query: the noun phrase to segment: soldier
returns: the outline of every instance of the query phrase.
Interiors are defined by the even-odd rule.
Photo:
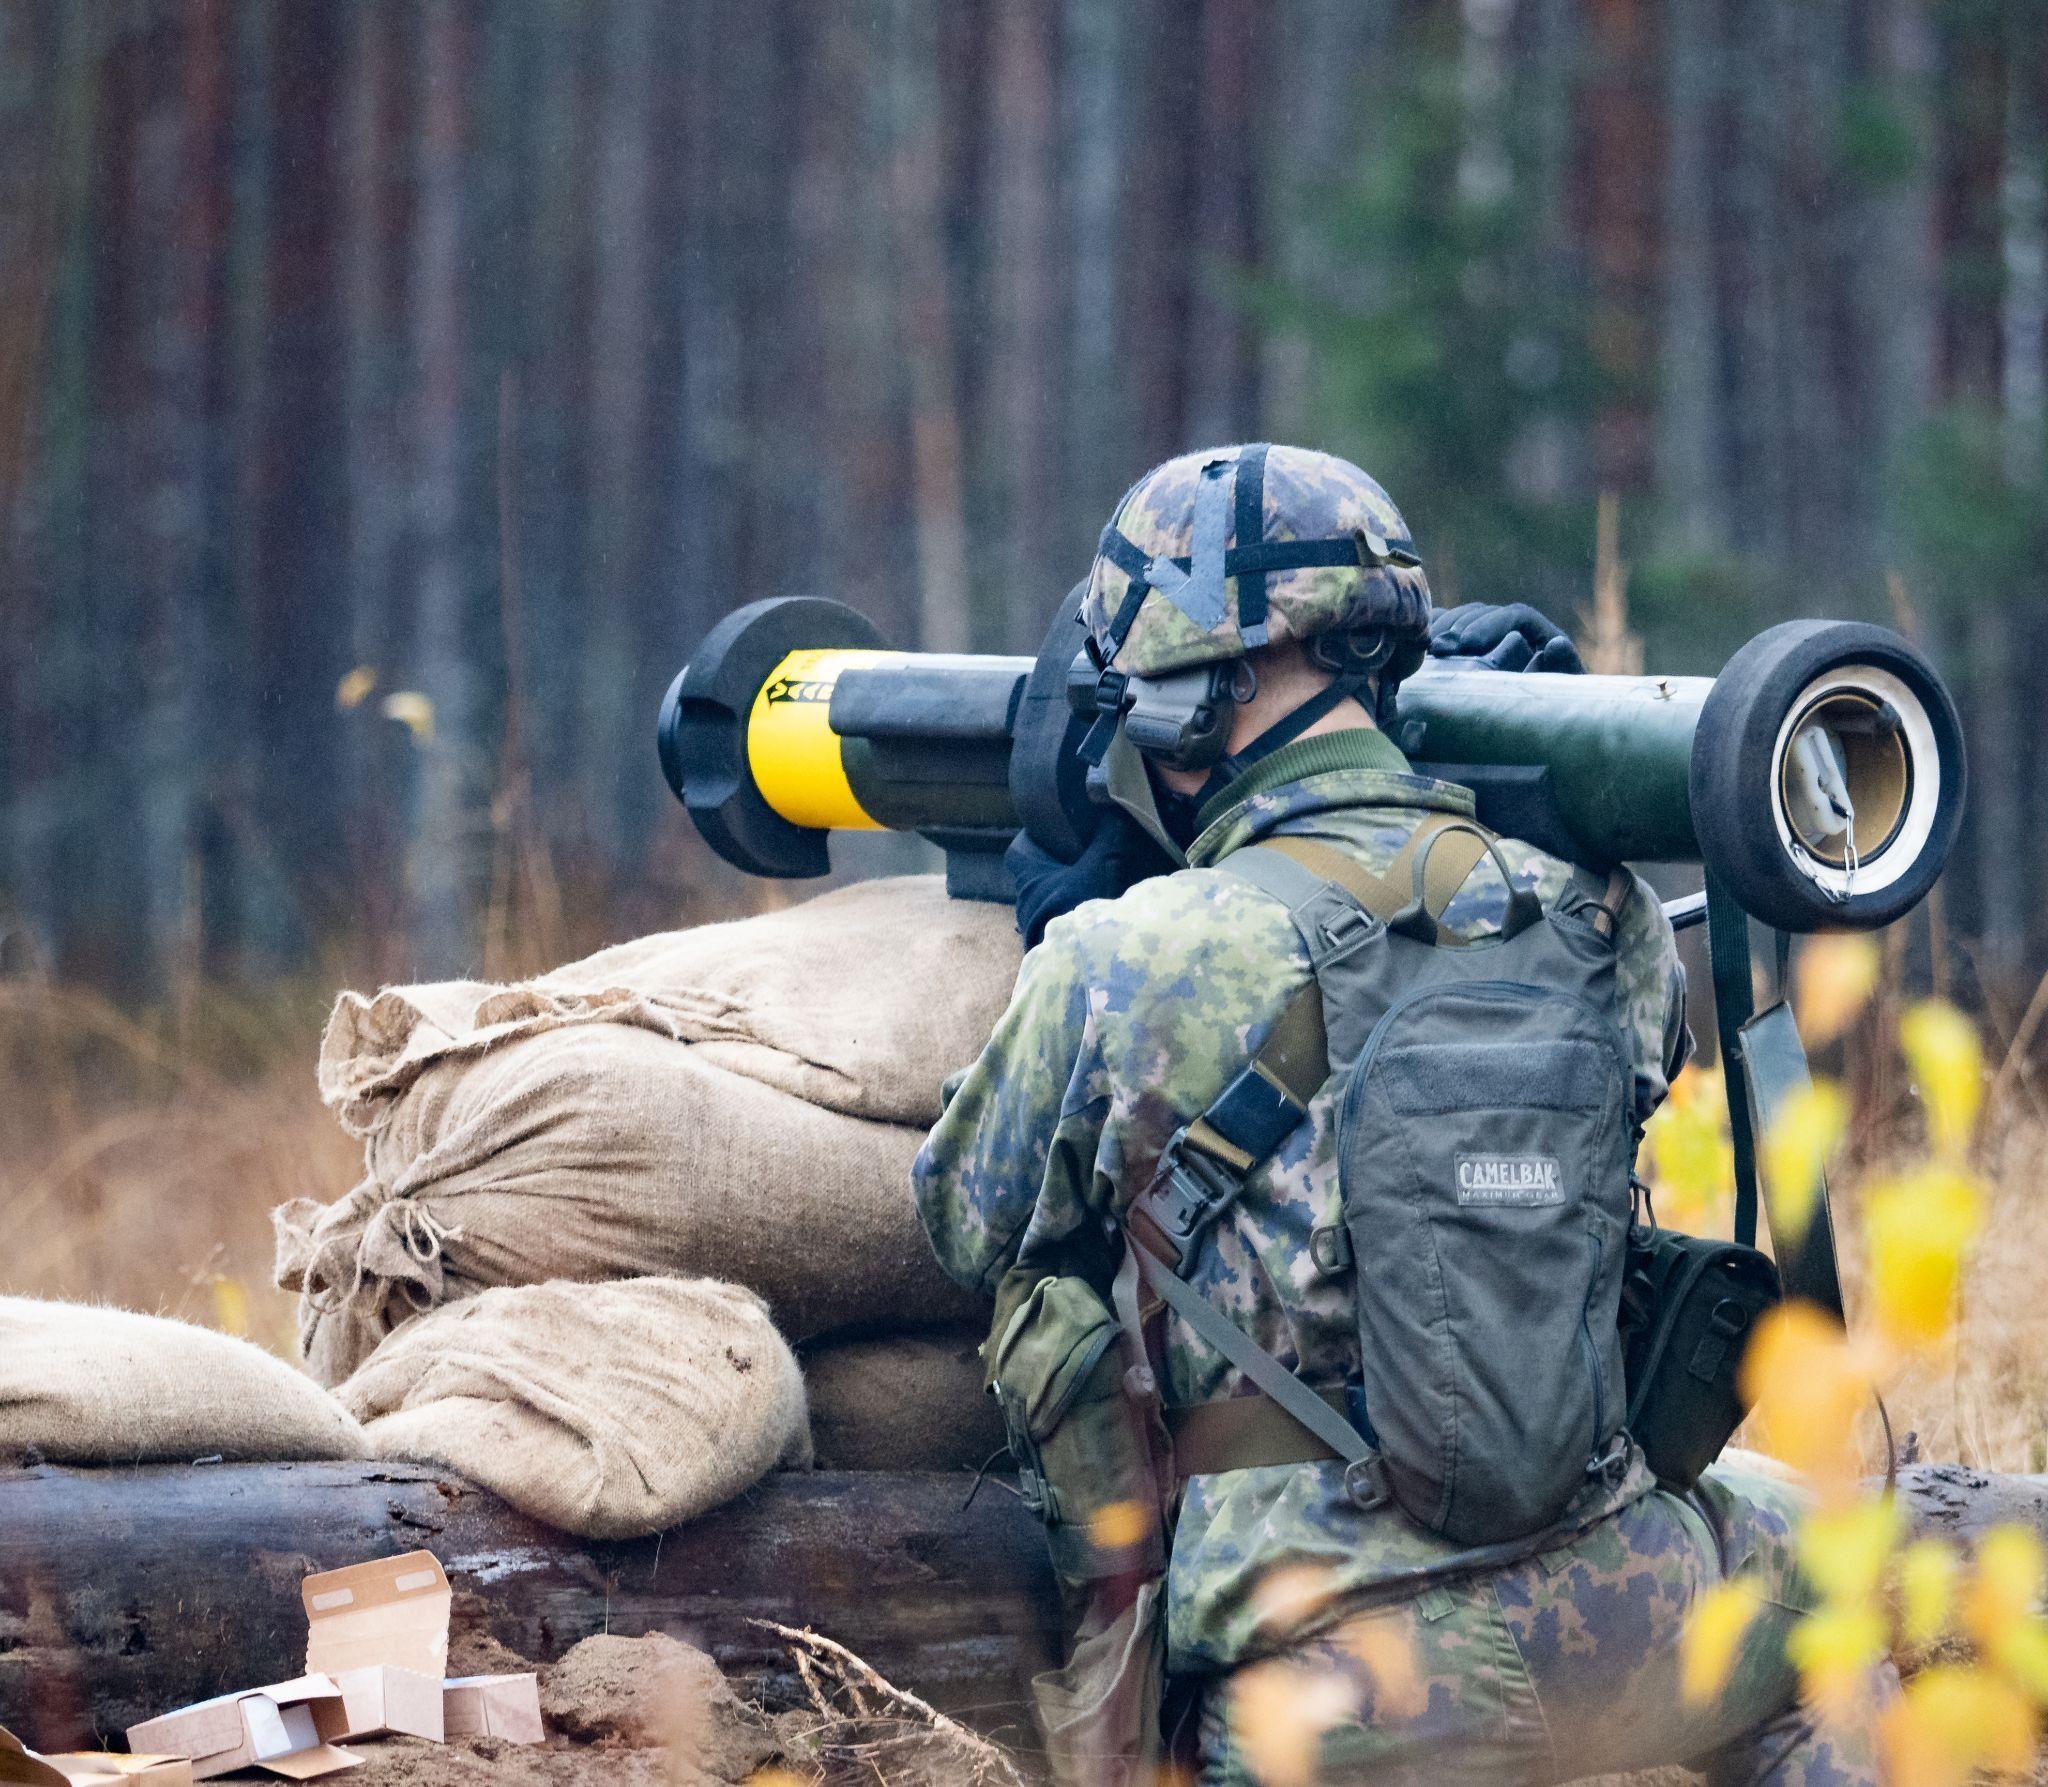
[[[913,1171],[920,1214],[948,1273],[997,1299],[989,1355],[1028,1501],[1045,1517],[1081,1622],[1074,1664],[1040,1698],[1056,1769],[1069,1780],[1142,1782],[1158,1756],[1162,1666],[1174,1748],[1211,1784],[1255,1780],[1265,1722],[1309,1716],[1289,1695],[1313,1683],[1324,1782],[1556,1781],[1663,1763],[1693,1763],[1723,1782],[1875,1782],[1869,1734],[1823,1729],[1800,1707],[1781,1641],[1806,1599],[1791,1558],[1792,1492],[1769,1479],[1721,1468],[1683,1497],[1659,1489],[1620,1423],[1613,1264],[1635,1140],[1688,1052],[1682,975],[1658,900],[1630,874],[1600,880],[1522,844],[1473,835],[1468,791],[1416,775],[1382,725],[1429,643],[1431,600],[1401,517],[1373,479],[1334,456],[1280,446],[1215,449],[1170,460],[1134,485],[1105,530],[1083,610],[1101,714],[1089,748],[1114,809],[1080,864],[1014,853],[1027,953],[1012,1003],[981,1058],[957,1080]],[[1432,1247],[1476,1247],[1473,1307],[1404,1329],[1419,1283],[1463,1267],[1354,1220],[1401,1154],[1431,1147],[1472,1102],[1455,1071],[1347,1169],[1341,1094],[1375,1046],[1345,1041],[1344,964],[1380,959],[1412,977],[1477,945],[1510,943],[1585,981],[1627,1060],[1590,1101],[1523,1089],[1534,1146],[1460,1155]],[[1462,1468],[1492,1486],[1464,1510],[1426,1495],[1432,1441],[1386,1385],[1433,1382],[1410,1354],[1439,1344],[1505,1393]],[[1692,1708],[1678,1694],[1679,1632],[1703,1590],[1742,1571],[1767,1601],[1720,1699]],[[1569,645],[1537,615],[1466,609],[1439,618],[1438,653],[1576,669]],[[1551,1252],[1553,1217],[1595,1240],[1585,1278],[1484,1307],[1484,1291]],[[1585,1351],[1554,1386],[1552,1302],[1583,1298]],[[1422,1033],[1413,1059],[1507,1060],[1482,1030],[1463,1043]],[[1541,1043],[1559,1062],[1597,1059],[1593,1017],[1550,1014],[1588,1029]],[[1298,1019],[1317,985],[1330,1022],[1305,1048]]]

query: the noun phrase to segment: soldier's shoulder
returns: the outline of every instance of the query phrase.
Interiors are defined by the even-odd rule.
[[[1077,974],[1099,974],[1112,964],[1156,965],[1177,959],[1193,959],[1223,950],[1286,954],[1295,935],[1284,905],[1219,867],[1185,868],[1141,881],[1115,899],[1088,902],[1050,924],[1040,947]]]

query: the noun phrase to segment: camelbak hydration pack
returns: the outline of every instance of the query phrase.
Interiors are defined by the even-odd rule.
[[[1344,1458],[1351,1497],[1368,1508],[1391,1500],[1422,1526],[1468,1547],[1508,1546],[1554,1526],[1589,1479],[1626,1467],[1625,1396],[1618,1315],[1630,1218],[1635,1125],[1633,1064],[1618,1022],[1613,930],[1629,882],[1580,871],[1549,905],[1514,884],[1491,836],[1460,820],[1428,819],[1382,876],[1333,847],[1283,835],[1232,854],[1223,868],[1284,902],[1308,951],[1314,979],[1281,1016],[1255,1058],[1170,1145],[1159,1176],[1126,1216],[1132,1272],[1273,1399],[1250,1425],[1223,1403],[1171,1412],[1181,1472],[1311,1456]],[[1312,1237],[1317,1267],[1354,1283],[1363,1384],[1309,1388],[1184,1282],[1196,1242],[1293,1128],[1331,1075],[1337,1083],[1342,1224]],[[1502,917],[1486,936],[1460,943],[1434,917],[1485,855],[1504,881]]]

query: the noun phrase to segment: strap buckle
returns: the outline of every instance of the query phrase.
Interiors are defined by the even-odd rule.
[[[1243,1190],[1242,1181],[1223,1163],[1188,1143],[1185,1125],[1171,1137],[1162,1156],[1160,1178],[1145,1200],[1145,1213],[1176,1247],[1183,1261],[1188,1257],[1189,1244],[1233,1203]]]
[[[1392,1502],[1392,1494],[1382,1457],[1377,1452],[1347,1464],[1342,1478],[1345,1497],[1362,1513],[1374,1512]]]
[[[1595,1454],[1586,1467],[1587,1478],[1606,1479],[1610,1484],[1619,1482],[1626,1470],[1631,1456],[1631,1442],[1626,1430],[1618,1430],[1601,1450]]]

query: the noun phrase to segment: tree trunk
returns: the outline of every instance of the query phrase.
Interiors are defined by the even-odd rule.
[[[463,543],[465,373],[469,327],[464,288],[464,184],[470,44],[458,0],[429,0],[423,19],[418,218],[414,234],[411,305],[418,384],[415,411],[419,437],[416,680],[431,703],[431,727],[418,728],[419,792],[408,862],[414,973],[423,978],[458,976],[473,967],[474,926],[485,785],[478,753],[481,694],[474,657]]]

